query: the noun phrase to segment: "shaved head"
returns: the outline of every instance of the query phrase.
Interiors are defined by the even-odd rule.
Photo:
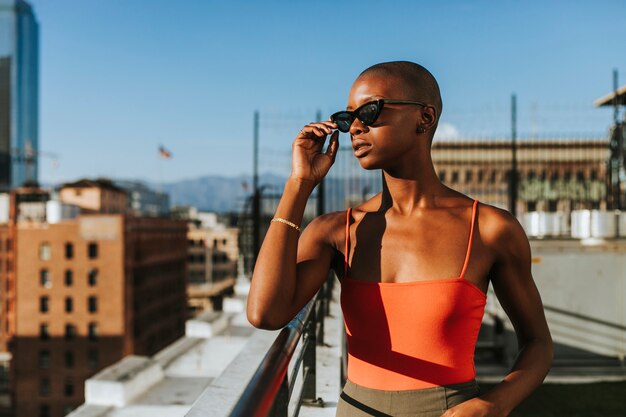
[[[391,78],[395,78],[398,82],[402,84],[406,92],[406,97],[400,97],[406,99],[425,102],[434,106],[436,110],[438,123],[442,110],[442,101],[438,84],[435,78],[427,69],[420,65],[409,61],[393,61],[376,64],[368,68],[361,73],[358,77],[378,76]]]

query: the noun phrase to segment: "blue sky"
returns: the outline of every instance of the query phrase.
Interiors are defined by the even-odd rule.
[[[402,59],[419,62],[431,70],[440,83],[444,104],[442,126],[448,134],[464,137],[508,135],[510,94],[517,93],[521,135],[605,135],[613,115],[610,110],[593,108],[592,101],[612,89],[612,69],[618,68],[622,85],[626,83],[626,56],[623,43],[626,18],[626,1],[386,1],[254,1],[167,0],[31,0],[41,27],[41,54],[40,149],[60,155],[56,169],[47,158],[41,161],[41,181],[53,182],[98,176],[146,179],[165,182],[208,175],[250,174],[252,167],[252,123],[254,109],[261,112],[261,170],[288,170],[291,141],[302,125],[313,120],[318,109],[326,119],[331,112],[344,108],[351,83],[362,69],[377,62]],[[159,143],[172,151],[174,158],[164,161],[156,157]]]

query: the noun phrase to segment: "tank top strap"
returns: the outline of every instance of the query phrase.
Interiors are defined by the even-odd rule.
[[[471,252],[472,244],[472,239],[474,231],[474,227],[477,209],[478,204],[478,200],[474,199],[472,211],[471,223],[469,236],[466,255],[463,267],[460,276],[462,278],[464,278],[466,270],[468,266]]]
[[[348,265],[349,257],[350,239],[350,235],[349,230],[350,222],[351,208],[349,207],[346,212],[345,236],[345,240],[344,261],[344,278],[348,276]]]

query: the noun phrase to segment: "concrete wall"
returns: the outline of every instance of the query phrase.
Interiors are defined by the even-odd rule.
[[[530,240],[533,259],[532,272],[543,302],[546,315],[553,339],[556,342],[603,355],[613,356],[622,359],[626,356],[626,240],[613,239],[605,241],[551,240]],[[492,306],[500,316],[506,317],[492,291]],[[507,328],[513,330],[512,325],[507,321]]]

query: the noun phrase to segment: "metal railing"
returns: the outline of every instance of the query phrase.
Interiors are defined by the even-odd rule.
[[[324,319],[329,313],[329,305],[335,278],[332,272],[326,282],[316,295],[279,333],[231,412],[230,417],[288,417],[288,409],[293,397],[296,378],[302,365],[303,381],[301,389],[297,394],[293,416],[297,417],[303,403],[314,405],[323,405],[321,398],[316,398],[316,345],[324,345]],[[291,372],[288,376],[288,367],[300,339],[303,343],[302,348],[293,365]]]

